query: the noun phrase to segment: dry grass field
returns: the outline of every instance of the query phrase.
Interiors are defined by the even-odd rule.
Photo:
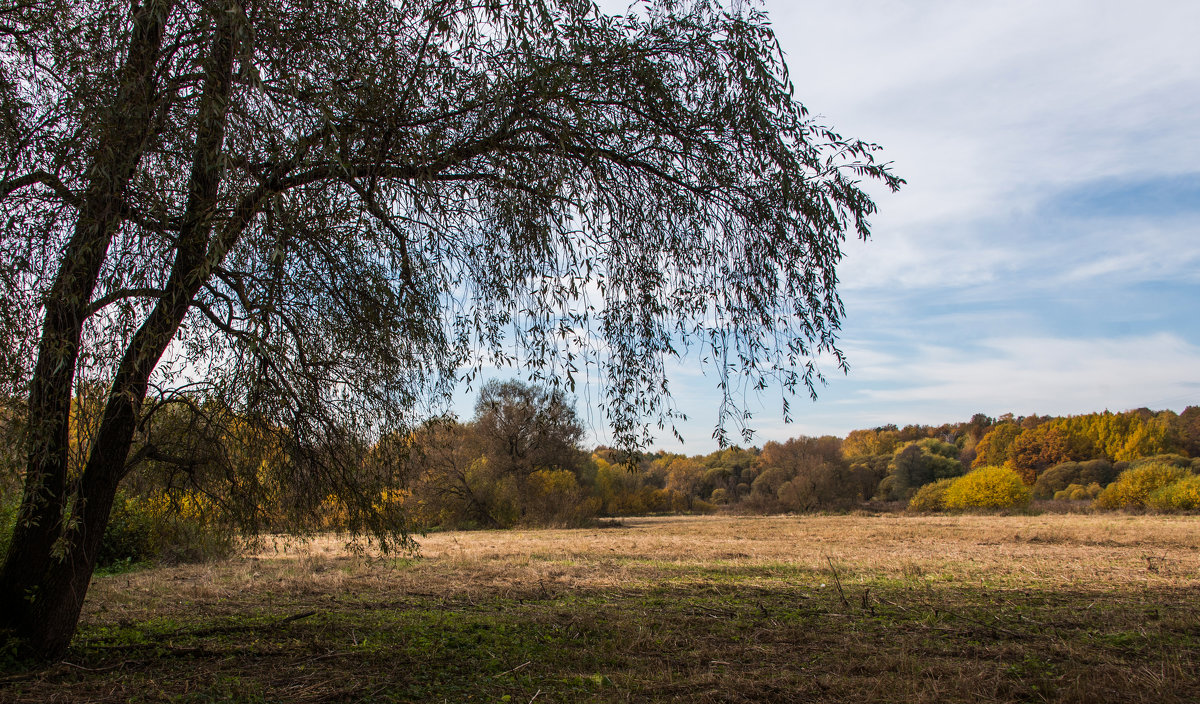
[[[439,533],[423,538],[417,558],[355,556],[333,537],[302,546],[268,545],[256,554],[218,565],[165,567],[95,578],[78,638],[66,660],[47,668],[0,675],[0,701],[477,702],[771,701],[924,702],[1200,702],[1200,521],[1195,517],[1085,515],[918,517],[858,516],[636,518],[592,529]]]

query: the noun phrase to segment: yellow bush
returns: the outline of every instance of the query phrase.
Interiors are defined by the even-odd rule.
[[[947,509],[961,509],[984,508],[996,509],[1013,508],[1028,505],[1031,498],[1030,490],[1015,471],[1008,467],[984,466],[956,479],[945,489],[944,504]]]
[[[216,513],[217,507],[209,496],[193,491],[156,491],[143,497],[134,497],[129,500],[136,503],[139,510],[144,510],[158,520],[171,515],[184,520],[204,521]]]
[[[345,530],[349,521],[349,511],[343,500],[335,494],[328,494],[319,507],[319,525],[326,530]]]
[[[1188,511],[1200,509],[1200,475],[1192,475],[1156,490],[1148,496],[1147,504],[1156,510],[1165,511]]]
[[[1118,479],[1103,490],[1094,502],[1097,507],[1106,509],[1139,508],[1145,506],[1152,493],[1191,475],[1186,469],[1162,463],[1154,462],[1129,469],[1119,474]]]
[[[924,485],[916,492],[908,504],[907,510],[913,512],[932,512],[945,510],[945,494],[950,485],[955,482],[957,478],[946,478]]]
[[[116,506],[119,526],[124,533],[110,536],[117,541],[126,540],[131,521],[145,530],[156,559],[169,563],[196,562],[225,557],[236,549],[237,537],[230,526],[221,522],[219,508],[212,498],[195,491],[158,491],[139,497],[121,498],[121,504]]]

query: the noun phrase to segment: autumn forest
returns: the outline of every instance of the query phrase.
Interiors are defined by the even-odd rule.
[[[366,449],[360,472],[369,476],[378,495],[368,506],[403,534],[450,529],[589,525],[602,518],[656,514],[760,514],[855,511],[1072,511],[1122,509],[1174,512],[1200,509],[1200,406],[1179,412],[1142,409],[1062,417],[977,415],[958,423],[877,427],[852,431],[845,437],[800,437],[749,448],[733,446],[702,456],[658,451],[630,455],[609,447],[584,448],[585,429],[572,400],[560,392],[516,381],[484,384],[471,419],[437,417],[408,434],[383,436]],[[364,529],[352,506],[292,480],[298,466],[321,468],[320,450],[299,457],[286,429],[267,426],[199,401],[163,412],[163,420],[148,430],[134,453],[139,462],[115,504],[99,560],[104,566],[150,559],[190,560],[230,553],[245,535],[296,527],[311,531]],[[76,398],[74,454],[86,454],[96,406],[84,396]],[[19,457],[6,457],[4,515],[6,523],[16,517]],[[20,432],[20,413],[11,406],[4,432]]]

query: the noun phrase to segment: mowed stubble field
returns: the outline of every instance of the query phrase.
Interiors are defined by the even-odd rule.
[[[559,702],[685,701],[689,702],[816,701],[911,702],[1200,702],[1200,519],[1189,517],[1048,514],[1036,516],[915,516],[893,515],[633,518],[590,529],[448,532],[422,537],[420,558],[356,556],[335,536],[303,546],[268,545],[254,555],[215,565],[165,567],[95,578],[75,645],[65,661],[43,669],[5,674],[0,681],[0,701]]]

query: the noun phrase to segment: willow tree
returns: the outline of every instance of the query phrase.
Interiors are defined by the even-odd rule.
[[[371,515],[370,473],[328,458],[413,422],[425,405],[483,364],[519,364],[533,380],[569,385],[584,376],[603,387],[607,420],[617,438],[632,446],[677,417],[666,383],[667,363],[689,344],[700,345],[729,401],[739,386],[775,382],[788,392],[817,382],[816,355],[834,355],[841,309],[835,272],[846,236],[866,236],[874,204],[858,184],[865,179],[900,185],[869,144],[847,139],[814,122],[793,95],[781,53],[764,14],[703,1],[647,3],[628,16],[607,16],[586,0],[142,0],[0,1],[0,207],[3,223],[3,392],[27,399],[22,506],[0,577],[0,624],[44,656],[63,652],[74,630],[115,493],[136,463],[161,455],[149,437],[156,413],[202,394],[236,416],[282,430],[320,461],[286,463],[286,481],[343,496],[363,531],[384,531]],[[95,430],[83,446],[70,442],[73,388],[107,388]],[[255,482],[235,475],[224,478],[232,495]],[[730,402],[722,422],[740,418]]]

